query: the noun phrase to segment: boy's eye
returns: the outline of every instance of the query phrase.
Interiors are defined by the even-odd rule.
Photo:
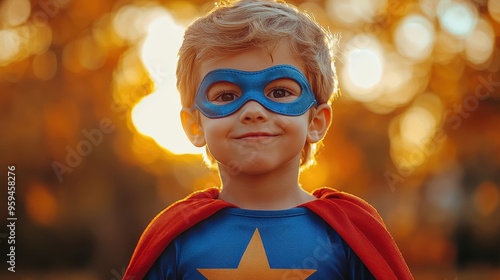
[[[226,103],[231,102],[237,99],[241,94],[241,89],[236,85],[232,83],[226,82],[217,82],[210,86],[210,87],[207,91],[207,99],[211,102],[217,104]]]
[[[273,89],[268,93],[268,97],[273,99],[276,98],[276,99],[288,97],[292,95],[293,96],[294,94],[288,90],[283,88],[275,88],[277,89]]]
[[[294,80],[286,78],[281,78],[283,79],[278,79],[271,82],[267,85],[265,91],[268,98],[277,102],[287,103],[295,101],[301,94],[301,88],[299,84]]]
[[[226,102],[234,101],[238,96],[234,93],[232,92],[223,92],[219,94],[213,101]]]

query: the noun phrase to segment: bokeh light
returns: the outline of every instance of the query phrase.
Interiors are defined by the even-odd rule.
[[[442,0],[419,0],[419,6],[422,12],[429,18],[434,19],[436,16],[438,11],[438,7],[441,1]]]
[[[435,34],[434,27],[430,21],[421,15],[412,14],[405,17],[397,28],[394,33],[394,40],[396,47],[400,54],[401,54],[416,61],[420,61],[428,58],[431,54],[433,49],[435,38]]]
[[[0,65],[8,65],[12,60],[16,56],[20,50],[21,40],[20,36],[16,30],[10,29],[0,30],[0,45],[2,46],[2,50],[0,53]]]
[[[400,124],[401,138],[404,145],[411,146],[419,146],[430,140],[431,135],[432,137],[432,132],[436,125],[436,121],[431,114],[427,109],[420,106],[414,106],[407,111],[402,117]]]
[[[396,108],[406,104],[411,101],[418,91],[418,87],[413,86],[415,79],[414,71],[412,62],[399,54],[394,52],[388,52],[386,55],[385,74],[382,82],[384,86],[380,100],[381,105],[387,106],[391,108]]]
[[[439,20],[442,27],[447,31],[457,36],[462,37],[466,36],[471,33],[474,29],[477,21],[477,12],[476,7],[465,1],[445,0],[440,2],[438,6],[438,10]]]
[[[12,27],[20,25],[26,22],[30,16],[31,10],[31,5],[29,0],[4,0],[0,5],[0,16],[2,23]]]
[[[390,144],[391,156],[395,164],[400,168],[404,168],[413,170],[420,166],[431,156],[437,151],[437,145],[441,144],[441,139],[436,139],[442,135],[436,136],[442,123],[443,106],[441,101],[434,93],[426,93],[418,96],[410,107],[402,114],[392,120],[389,131],[391,143]]]
[[[494,0],[488,0],[487,4],[488,12],[492,19],[493,19],[497,22],[500,23],[500,1]]]
[[[379,13],[385,8],[387,4],[387,0],[328,0],[326,6],[327,6],[327,10],[332,20],[341,24],[350,25],[369,22]]]
[[[56,221],[58,213],[58,209],[57,200],[53,193],[48,189],[48,186],[40,182],[32,183],[28,191],[26,199],[26,211],[29,217],[35,222],[44,226],[48,226]]]
[[[368,102],[375,100],[379,96],[380,92],[374,88],[379,85],[384,71],[384,59],[381,47],[377,39],[366,35],[360,35],[352,38],[347,42],[345,50],[345,65],[342,74],[342,81],[345,87],[345,91],[354,99],[359,101]]]
[[[494,49],[495,34],[491,24],[487,21],[480,19],[477,24],[473,32],[470,33],[467,37],[465,43],[465,55],[468,61],[476,65],[482,64],[488,61],[491,57],[493,53]]]

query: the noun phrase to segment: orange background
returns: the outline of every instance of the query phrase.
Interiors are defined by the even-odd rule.
[[[16,166],[16,274],[7,273],[6,261],[2,261],[1,279],[120,279],[139,236],[151,218],[169,204],[195,190],[218,184],[217,175],[204,167],[200,155],[178,155],[166,149],[154,138],[140,133],[132,114],[134,107],[155,89],[155,79],[136,53],[146,35],[146,24],[137,20],[147,8],[166,10],[179,25],[184,26],[213,7],[212,1],[98,1],[66,0],[10,1],[0,2],[0,155],[1,181],[7,182],[7,166]],[[336,18],[334,10],[345,1],[292,1],[312,13],[324,27],[342,35],[337,65],[343,95],[335,101],[333,122],[316,165],[302,175],[301,182],[308,191],[324,185],[353,193],[367,200],[379,210],[417,279],[500,279],[500,51],[500,4],[496,1],[441,1],[468,8],[477,26],[486,28],[483,33],[454,34],[443,18],[428,11],[435,1],[376,1],[371,14],[363,10],[349,10],[357,19]],[[392,72],[377,73],[385,88],[370,87],[365,94],[379,94],[364,101],[348,75],[350,65],[348,44],[359,35],[367,35],[381,47],[387,68],[395,67]],[[414,14],[422,16],[428,29],[401,29],[407,17]],[[151,121],[156,130],[166,130],[176,120],[157,118]],[[7,228],[0,229],[2,260],[7,253]],[[426,37],[431,39],[427,48],[417,49]],[[466,22],[467,16],[459,13],[457,24]],[[180,138],[185,136],[170,132],[169,137]],[[0,220],[6,221],[6,205]],[[477,40],[492,44],[489,49]],[[0,196],[6,202],[7,189]],[[400,82],[404,74],[408,82]]]

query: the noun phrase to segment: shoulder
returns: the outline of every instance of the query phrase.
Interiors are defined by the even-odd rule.
[[[197,191],[192,193],[186,197],[173,203],[162,211],[154,218],[146,229],[146,231],[159,227],[161,228],[168,225],[170,227],[178,227],[182,228],[189,227],[210,216],[219,210],[226,207],[231,207],[232,205],[218,199],[219,190],[216,188],[211,188],[200,191]]]
[[[219,193],[217,188],[212,188],[201,191],[195,192],[185,198],[174,203],[158,214],[150,223],[144,231],[135,249],[126,272],[126,276],[132,276],[142,278],[161,253],[174,238],[189,228],[224,208],[233,206],[217,198]]]
[[[376,209],[366,201],[359,197],[354,195],[331,188],[324,187],[315,190],[313,194],[317,199],[303,205],[313,210],[318,209],[323,211],[330,210],[334,210],[341,211],[354,218],[358,215],[367,216],[383,224],[383,220]],[[313,204],[312,209],[306,204]]]
[[[322,218],[333,228],[334,228],[365,264],[376,278],[393,279],[413,279],[404,259],[396,244],[376,209],[364,200],[360,198],[350,194],[327,188],[320,188],[313,193],[318,198],[302,205],[308,208]]]

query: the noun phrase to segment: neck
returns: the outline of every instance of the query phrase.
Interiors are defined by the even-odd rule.
[[[225,172],[224,168],[220,167],[220,173],[222,184],[222,189],[218,198],[233,204],[245,209],[260,210],[271,210],[288,209],[309,201],[314,200],[313,196],[302,189],[298,182],[298,165],[297,168],[285,168],[262,174],[245,174],[242,172],[233,176],[230,172]]]

